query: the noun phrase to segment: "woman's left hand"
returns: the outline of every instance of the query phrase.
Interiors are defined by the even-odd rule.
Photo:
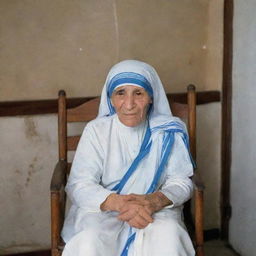
[[[130,226],[141,229],[141,228],[145,228],[148,224],[153,222],[153,218],[151,217],[152,213],[153,212],[148,211],[141,203],[142,202],[130,201],[122,207],[119,216],[118,214],[118,218],[119,220],[127,222]]]
[[[158,191],[150,194],[141,195],[135,194],[130,194],[131,198],[131,200],[133,200],[142,204],[148,211],[153,213],[158,211],[165,207],[165,206],[173,204],[172,203],[172,201],[171,201],[162,193]]]
[[[149,223],[153,222],[152,214],[173,203],[165,196],[160,192],[154,192],[154,193],[143,195],[134,194],[130,194],[130,200],[120,209],[120,213],[118,217],[120,220],[128,222],[132,227],[139,228],[145,228]]]

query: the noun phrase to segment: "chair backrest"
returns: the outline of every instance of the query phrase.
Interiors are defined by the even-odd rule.
[[[169,102],[172,112],[173,115],[178,117],[185,121],[187,125],[188,135],[189,135],[190,147],[190,151],[194,160],[196,161],[196,89],[194,85],[191,84],[187,86],[187,99],[186,103],[170,102],[169,100]]]
[[[86,123],[96,118],[98,111],[100,99],[99,97],[90,100],[76,107],[72,108],[67,108],[66,95],[64,90],[59,91],[58,108],[58,130],[59,152],[59,160],[63,160],[68,161],[68,151],[75,151],[81,136],[80,134],[73,136],[68,136],[68,123],[82,122]],[[68,168],[67,172],[70,172],[71,163],[68,163]]]
[[[72,108],[67,108],[66,97],[65,91],[61,90],[59,93],[58,108],[58,125],[59,147],[59,159],[67,161],[68,151],[75,151],[76,149],[81,135],[69,136],[67,131],[68,123],[81,122],[88,122],[96,118],[98,111],[100,101],[99,97],[90,100],[76,107]],[[195,86],[190,84],[187,88],[187,103],[184,104],[175,102],[170,102],[171,109],[174,116],[177,116],[186,121],[190,140],[190,147],[191,153],[194,159],[196,159],[196,99]],[[70,171],[71,163],[68,163],[68,172]]]

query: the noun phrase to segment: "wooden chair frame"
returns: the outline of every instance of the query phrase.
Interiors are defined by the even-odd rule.
[[[58,128],[59,150],[59,160],[55,167],[52,178],[50,187],[51,195],[51,256],[61,256],[65,244],[62,240],[60,234],[63,224],[65,215],[66,195],[64,190],[71,164],[67,162],[67,154],[68,150],[75,150],[79,140],[79,136],[67,137],[67,122],[75,122],[88,121],[94,119],[97,115],[99,103],[99,98],[96,98],[72,109],[67,109],[66,102],[66,96],[65,91],[61,90],[59,93],[58,108]],[[187,118],[188,124],[188,130],[190,141],[190,148],[192,156],[196,161],[196,94],[194,85],[189,85],[187,88],[187,104],[171,103],[171,107],[173,114],[183,118]],[[203,243],[203,200],[204,186],[197,174],[192,177],[194,185],[194,194],[195,210],[194,214],[195,218],[194,225],[194,235],[193,239],[197,256],[204,256]]]

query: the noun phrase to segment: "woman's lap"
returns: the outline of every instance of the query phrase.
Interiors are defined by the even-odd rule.
[[[194,250],[190,239],[182,221],[179,213],[169,209],[160,212],[154,216],[154,222],[150,224],[144,229],[138,230],[136,236],[134,243],[131,247],[129,252],[129,256],[171,256],[194,256]],[[63,256],[84,256],[86,251],[86,256],[119,256],[121,248],[120,247],[121,241],[125,241],[128,236],[128,231],[127,224],[123,224],[113,216],[108,219],[99,217],[100,225],[94,225],[95,222],[87,225],[87,228],[74,236],[66,245]]]

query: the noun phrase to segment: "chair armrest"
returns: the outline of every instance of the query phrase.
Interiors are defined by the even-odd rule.
[[[61,189],[64,185],[65,187],[66,178],[67,162],[64,160],[59,160],[55,167],[52,177],[51,182],[50,188],[51,192],[60,192]]]
[[[200,191],[204,191],[205,187],[205,186],[199,174],[198,173],[194,173],[193,178],[192,176],[192,180],[194,184],[196,190]]]

